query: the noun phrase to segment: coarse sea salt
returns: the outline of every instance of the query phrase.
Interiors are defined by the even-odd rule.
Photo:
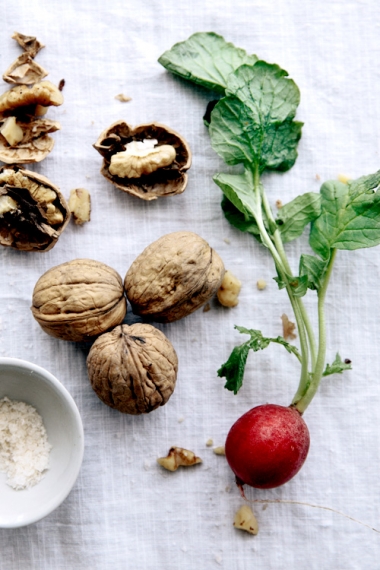
[[[27,489],[37,484],[43,477],[49,466],[49,454],[52,447],[48,441],[46,430],[41,417],[33,406],[19,401],[13,401],[5,397],[0,400],[0,471],[7,474],[7,484],[15,490]]]

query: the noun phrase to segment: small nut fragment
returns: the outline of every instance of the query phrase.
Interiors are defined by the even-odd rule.
[[[122,322],[126,312],[126,305],[121,278],[117,272],[105,264],[91,259],[75,259],[52,268],[41,276],[34,287],[32,305],[31,309],[34,317],[45,332],[57,338],[72,341],[86,341],[94,338]]]
[[[39,51],[45,46],[37,40],[37,38],[33,36],[29,36],[22,34],[18,32],[14,32],[12,37],[33,59]]]
[[[241,283],[229,270],[225,273],[219,289],[218,288],[217,295],[218,299],[221,304],[226,307],[235,307],[238,303],[238,296],[240,292],[241,288]]]
[[[121,93],[117,95],[116,94],[115,99],[120,101],[121,102],[127,102],[131,101],[131,97],[128,96],[122,93]]]
[[[14,84],[30,85],[38,82],[48,75],[48,73],[45,69],[35,62],[29,54],[25,52],[26,53],[21,54],[6,71],[3,75],[4,81]]]
[[[187,171],[191,165],[191,152],[185,140],[175,131],[159,123],[145,124],[133,128],[123,121],[118,121],[103,132],[93,146],[104,157],[101,174],[121,190],[145,200],[153,200],[163,196],[175,195],[183,192],[187,184]]]
[[[293,340],[298,337],[295,333],[296,327],[295,323],[291,322],[286,314],[282,314],[281,318],[283,327],[283,335],[284,339],[288,339]]]
[[[46,178],[33,172],[21,169],[16,166],[5,166],[0,169],[0,196],[3,204],[17,203],[17,208],[8,208],[0,214],[0,245],[10,246],[20,250],[29,251],[47,251],[53,247],[69,221],[70,215],[66,202],[59,189]],[[11,203],[6,198],[11,199]]]
[[[91,207],[91,199],[90,194],[87,190],[82,188],[80,188],[71,190],[68,205],[70,211],[76,224],[82,225],[86,222],[90,221]]]
[[[126,151],[119,152],[112,156],[109,170],[111,174],[123,178],[140,178],[141,176],[150,174],[163,167],[168,166],[175,160],[176,152],[172,145],[151,146],[148,141],[143,140],[139,145],[139,141],[135,141],[126,145]]]
[[[214,448],[213,447],[213,452],[217,455],[225,456],[225,446],[218,446]]]
[[[206,447],[212,447],[213,443],[213,441],[210,437],[206,442]]]
[[[87,359],[87,366],[89,378],[92,386],[98,397],[107,405],[121,412],[134,415],[151,412],[168,401],[174,390],[176,382],[178,366],[178,359],[173,346],[167,338],[161,331],[149,324],[137,323],[131,326],[125,325],[117,326],[111,331],[100,336],[93,345]]]
[[[265,280],[263,279],[259,279],[257,282],[257,288],[258,290],[262,290],[266,289],[267,284]]]
[[[251,509],[248,505],[243,505],[236,513],[234,519],[233,526],[238,529],[246,531],[254,535],[258,534],[259,529],[257,520],[253,513]]]
[[[6,140],[11,147],[17,144],[23,139],[24,135],[23,131],[20,127],[16,122],[16,118],[14,116],[10,116],[5,120],[0,129],[0,132]]]
[[[141,315],[149,317],[157,322],[172,322],[188,315],[199,308],[215,294],[222,280],[224,272],[224,265],[218,254],[211,248],[207,242],[195,233],[185,231],[171,233],[163,236],[145,249],[134,261],[125,276],[124,285],[129,300],[135,313]]]
[[[179,466],[191,466],[197,464],[202,463],[202,460],[198,457],[191,451],[180,447],[171,447],[166,457],[158,458],[157,461],[161,466],[170,471],[176,471]]]

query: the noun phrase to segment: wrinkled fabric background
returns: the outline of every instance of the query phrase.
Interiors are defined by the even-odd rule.
[[[3,3],[0,42],[2,72],[22,51],[10,37],[15,30],[38,37],[47,46],[35,59],[50,72],[48,79],[56,83],[65,78],[64,104],[47,115],[60,121],[63,129],[55,134],[55,149],[44,162],[31,168],[56,182],[67,198],[72,187],[85,187],[92,193],[92,222],[80,228],[70,223],[54,249],[42,255],[0,248],[0,355],[27,359],[50,370],[70,390],[82,415],[86,440],[83,466],[72,493],[54,513],[34,525],[14,530],[0,530],[0,569],[5,570],[162,570],[221,568],[228,570],[296,568],[300,570],[376,570],[379,566],[380,534],[329,510],[294,504],[253,505],[261,528],[256,538],[232,528],[233,515],[243,502],[224,458],[216,456],[205,444],[209,438],[221,446],[233,421],[251,407],[268,401],[288,405],[298,385],[298,362],[278,345],[250,356],[244,386],[237,397],[226,391],[215,372],[237,342],[242,341],[233,324],[260,329],[269,336],[282,334],[281,314],[292,315],[285,293],[277,289],[272,261],[253,239],[228,226],[219,207],[221,195],[211,175],[226,168],[211,148],[202,116],[211,94],[170,75],[156,61],[163,51],[197,31],[215,31],[242,48],[286,69],[301,88],[301,102],[297,118],[305,123],[297,163],[289,173],[264,176],[271,203],[286,202],[305,191],[318,191],[321,182],[342,174],[354,178],[380,169],[380,4],[374,0],[290,1],[235,0],[179,2],[174,0],[80,1],[15,0]],[[166,233],[183,229],[195,231],[208,240],[243,283],[239,306],[229,311],[212,302],[210,312],[199,311],[179,322],[159,326],[176,347],[180,364],[177,388],[167,405],[147,416],[129,417],[107,408],[95,396],[87,379],[84,347],[47,336],[33,319],[29,309],[34,282],[50,267],[78,257],[93,258],[113,266],[123,277],[132,261],[149,243]],[[353,361],[353,371],[327,378],[305,416],[312,438],[309,458],[297,477],[280,489],[269,491],[246,490],[248,499],[298,501],[335,509],[380,530],[380,432],[378,422],[380,407],[380,309],[379,296],[380,248],[338,254],[326,304],[328,325],[328,363],[337,352]],[[118,191],[99,174],[101,158],[92,147],[101,131],[119,118],[134,125],[157,120],[179,131],[188,141],[194,154],[187,190],[182,195],[146,203]],[[203,465],[173,473],[163,471],[155,462],[174,444],[191,449],[203,458]],[[307,235],[286,247],[295,272],[300,251],[308,252]],[[311,292],[306,300],[315,320],[316,298]],[[255,281],[265,278],[268,289],[258,292]],[[128,104],[114,99],[120,92],[133,98]],[[129,312],[127,323],[137,319]]]

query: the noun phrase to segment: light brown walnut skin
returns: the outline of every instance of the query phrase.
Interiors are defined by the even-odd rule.
[[[147,201],[154,200],[160,197],[183,193],[187,185],[188,177],[186,173],[191,165],[191,151],[186,141],[179,133],[163,124],[157,123],[143,124],[133,128],[123,121],[117,121],[103,131],[93,146],[104,157],[101,174],[119,189],[127,193]],[[158,139],[158,145],[167,144],[174,146],[176,153],[176,157],[173,163],[169,166],[139,178],[122,178],[112,175],[109,170],[111,156],[126,149],[125,145],[134,140],[142,140],[145,139]]]
[[[52,268],[40,277],[35,286],[33,293],[33,301],[31,309],[34,317],[45,332],[57,338],[72,341],[84,341],[93,339],[122,322],[126,313],[126,303],[121,278],[117,272],[110,267],[100,262],[89,259],[76,259]]]
[[[172,322],[188,315],[199,308],[215,294],[219,287],[224,275],[224,266],[220,257],[209,245],[205,240],[195,233],[184,231],[165,235],[154,242],[143,251],[132,264],[125,277],[124,286],[134,313],[148,317],[155,321],[162,322]]]
[[[176,353],[170,342],[162,332],[150,325],[138,323],[130,326],[126,325],[119,325],[111,331],[102,335],[94,342],[87,359],[87,366],[89,378],[92,386],[98,397],[107,405],[121,412],[136,415],[149,412],[165,404],[170,397],[175,387],[178,367],[178,361]]]
[[[65,199],[57,186],[56,186],[44,176],[25,169],[18,168],[17,166],[5,166],[0,169],[0,173],[4,170],[12,170],[20,173],[32,181],[54,191],[58,197],[55,202],[62,213],[63,217],[62,223],[52,226],[50,226],[46,218],[43,227],[45,233],[34,233],[36,234],[24,233],[19,228],[13,227],[9,228],[5,219],[0,217],[0,244],[4,246],[9,246],[22,251],[47,251],[53,248],[61,234],[70,220],[70,213]],[[38,204],[38,206],[43,213],[43,204]],[[0,196],[2,192],[2,185],[0,185]]]

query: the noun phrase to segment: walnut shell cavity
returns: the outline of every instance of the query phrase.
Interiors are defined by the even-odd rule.
[[[54,246],[70,219],[70,214],[67,203],[57,186],[45,177],[39,174],[13,166],[2,166],[0,170],[0,245],[9,246],[22,251],[48,251]]]
[[[111,331],[100,336],[92,346],[87,359],[87,366],[89,378],[92,386],[98,397],[107,405],[121,412],[134,415],[148,413],[165,404],[169,399],[175,388],[178,368],[178,361],[176,353],[172,345],[163,333],[151,325],[138,323],[130,326],[126,325],[118,326]]]
[[[162,124],[155,123],[140,125],[133,128],[123,121],[119,121],[114,123],[100,135],[97,141],[93,146],[104,157],[101,174],[119,189],[127,193],[148,201],[165,196],[170,196],[182,193],[186,188],[188,180],[187,171],[191,165],[191,151],[185,139],[175,131]],[[145,140],[157,140],[157,147],[169,145],[175,148],[175,157],[173,162],[154,171],[149,174],[144,174],[137,178],[121,177],[110,173],[111,159],[115,154],[126,150],[126,145],[134,141],[141,142]]]
[[[45,332],[56,338],[72,341],[86,341],[91,340],[114,327],[122,322],[126,313],[126,303],[121,276],[114,269],[100,262],[89,259],[75,259],[52,268],[42,275],[37,282],[33,291],[32,312],[34,317]]]
[[[183,231],[166,234],[146,248],[133,263],[125,276],[124,285],[126,292],[134,313],[148,317],[157,322],[172,322],[188,315],[199,308],[213,297],[219,287],[225,272],[223,261],[204,239],[192,232]]]

